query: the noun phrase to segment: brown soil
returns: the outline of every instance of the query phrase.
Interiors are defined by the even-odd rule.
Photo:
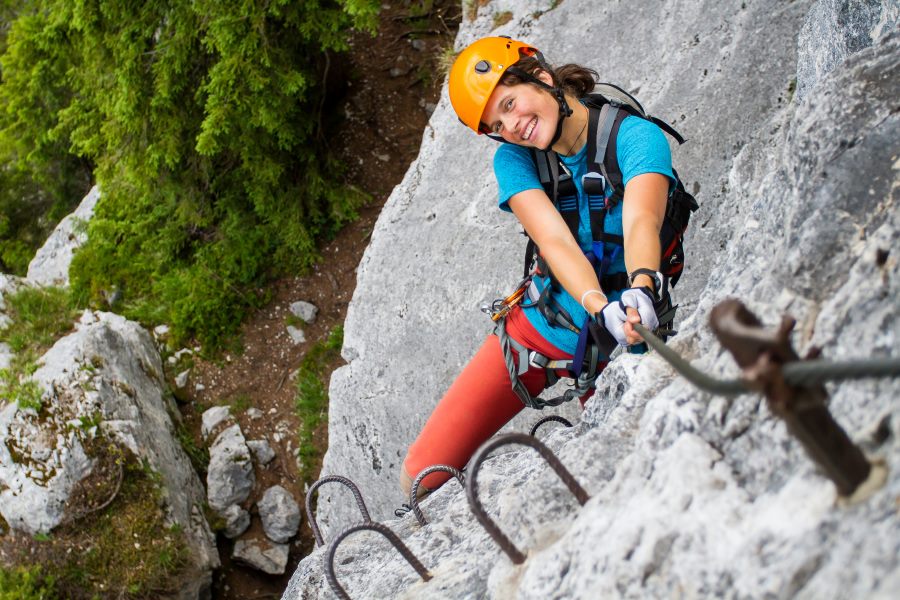
[[[268,466],[256,469],[257,485],[247,505],[250,509],[266,488],[278,483],[292,492],[302,507],[306,491],[293,454],[297,447],[298,418],[294,411],[296,388],[291,376],[308,350],[344,321],[348,304],[356,284],[356,269],[381,208],[394,186],[399,183],[417,153],[424,128],[438,97],[443,77],[439,65],[440,57],[452,43],[462,13],[457,0],[407,1],[383,3],[377,37],[356,33],[346,64],[336,66],[348,74],[349,88],[343,103],[344,118],[331,144],[347,166],[347,182],[371,194],[373,201],[360,212],[360,217],[321,249],[323,261],[309,274],[275,282],[270,303],[248,318],[241,331],[242,352],[226,354],[215,361],[196,359],[181,405],[185,423],[199,445],[200,416],[207,407],[226,403],[243,409],[234,411],[247,439],[268,439],[277,456]],[[230,562],[233,543],[219,535],[219,547],[224,567],[215,574],[214,599],[280,598],[298,561],[312,550],[313,540],[304,514],[299,538],[292,543],[290,561],[285,576],[275,577]],[[315,323],[302,326],[307,341],[294,346],[286,329],[290,303],[300,300],[311,302],[320,309]],[[323,453],[327,445],[327,424],[320,427],[313,438]],[[243,538],[262,536],[258,515],[253,514],[253,524]],[[263,415],[252,420],[245,409],[248,405],[259,409]],[[325,376],[326,380],[337,364],[331,364]],[[319,463],[311,471],[318,473]]]

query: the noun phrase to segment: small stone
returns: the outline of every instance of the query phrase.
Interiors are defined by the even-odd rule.
[[[424,107],[427,114],[430,116],[433,114],[437,107],[436,103],[426,102],[425,107]]]
[[[176,388],[181,389],[187,385],[188,377],[191,369],[187,369],[176,376],[174,381]]]
[[[226,537],[233,539],[244,533],[250,527],[250,516],[249,512],[245,510],[235,503],[218,514],[226,521],[226,526],[223,532]]]
[[[424,51],[427,46],[425,41],[421,39],[415,39],[411,41],[411,45],[414,50],[420,51]]]
[[[407,70],[398,67],[394,67],[390,69],[389,74],[391,78],[396,78],[404,76],[407,72]]]
[[[303,301],[297,301],[290,305],[289,309],[292,314],[307,323],[310,324],[314,323],[316,319],[318,311],[317,307],[311,303]]]
[[[197,383],[195,386],[195,391],[199,392],[204,390],[206,389],[205,385],[201,384],[202,383]]]
[[[287,327],[287,331],[294,345],[298,345],[306,342],[305,334],[302,330],[290,325]]]
[[[161,339],[168,335],[170,328],[166,325],[159,325],[153,329],[153,333],[156,339]]]
[[[247,444],[259,465],[266,465],[274,459],[275,455],[274,451],[266,440],[249,440]]]
[[[286,542],[296,535],[301,519],[299,506],[290,493],[283,487],[276,485],[266,490],[262,498],[257,504],[261,521],[266,535],[275,542],[282,543]]]
[[[207,439],[211,433],[217,426],[230,418],[230,410],[228,406],[215,406],[205,411],[202,416],[201,433],[203,439]]]
[[[289,544],[274,544],[266,540],[239,540],[235,544],[232,554],[232,559],[258,570],[274,575],[280,575],[284,573],[287,565],[289,550]]]
[[[255,407],[251,407],[244,413],[252,420],[257,420],[263,417],[264,413],[259,409]]]

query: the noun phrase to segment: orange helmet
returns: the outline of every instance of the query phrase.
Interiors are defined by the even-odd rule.
[[[488,100],[505,71],[521,58],[540,54],[538,50],[522,42],[505,37],[485,37],[471,44],[460,53],[450,70],[449,81],[449,94],[451,103],[460,120],[467,126],[478,133],[483,133],[481,126],[481,118]]]

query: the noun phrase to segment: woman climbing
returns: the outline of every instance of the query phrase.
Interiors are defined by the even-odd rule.
[[[640,322],[653,331],[670,323],[673,312],[668,294],[669,279],[676,280],[681,265],[680,242],[693,199],[685,193],[672,168],[670,149],[659,125],[682,142],[669,126],[644,114],[642,109],[591,95],[596,85],[596,72],[572,63],[553,70],[536,48],[504,37],[487,37],[472,44],[461,53],[450,70],[449,95],[455,112],[466,127],[501,141],[493,160],[499,191],[499,208],[514,213],[530,239],[526,260],[526,276],[513,296],[495,304],[492,314],[498,324],[438,404],[404,460],[400,485],[408,496],[414,476],[431,465],[446,464],[461,470],[478,447],[526,406],[541,408],[578,396],[583,404],[593,392],[594,382],[616,344],[642,352],[642,339],[633,326]],[[548,401],[536,397],[562,374],[575,378],[575,387],[562,397]],[[433,490],[449,478],[447,473],[435,472],[424,479],[420,491]]]

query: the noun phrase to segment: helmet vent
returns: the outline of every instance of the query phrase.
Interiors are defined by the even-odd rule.
[[[477,73],[484,74],[490,72],[491,66],[489,62],[484,60],[481,60],[476,64],[474,68]]]

